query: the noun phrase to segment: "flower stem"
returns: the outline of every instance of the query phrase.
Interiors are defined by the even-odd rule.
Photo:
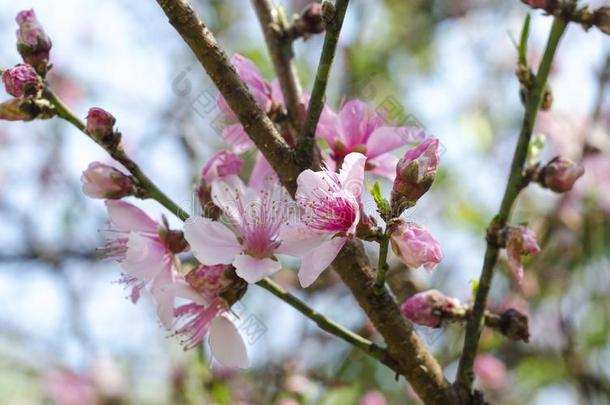
[[[372,357],[378,360],[396,372],[399,368],[387,352],[385,348],[383,348],[327,318],[308,306],[298,298],[292,295],[268,278],[265,278],[256,284],[265,289],[284,301],[308,318],[312,320],[322,329],[329,333],[338,337],[361,350]]]
[[[374,289],[375,294],[379,295],[383,293],[385,289],[385,281],[386,273],[388,269],[387,259],[389,244],[389,237],[386,231],[381,238],[380,243],[378,264],[376,280],[375,284]]]
[[[542,60],[536,76],[535,86],[527,96],[527,101],[520,136],[513,157],[509,177],[498,214],[492,221],[488,231],[494,233],[505,226],[509,220],[512,208],[520,192],[525,187],[523,171],[526,160],[530,141],[536,119],[542,100],[547,80],[556,50],[567,25],[567,21],[560,18],[554,18],[553,24]],[[483,266],[472,311],[472,315],[467,324],[463,352],[460,360],[457,379],[457,383],[460,388],[470,391],[474,379],[473,366],[477,351],[487,299],[491,286],[494,270],[499,254],[499,247],[489,239],[487,246]]]

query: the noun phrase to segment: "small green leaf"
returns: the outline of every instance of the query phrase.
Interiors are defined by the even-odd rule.
[[[377,180],[374,185],[371,187],[369,182],[367,185],[370,192],[377,206],[378,211],[383,218],[387,221],[387,217],[391,211],[390,203],[382,196],[380,184]]]
[[[546,139],[545,135],[541,134],[537,134],[531,139],[528,149],[528,162],[531,164],[535,164],[539,157],[545,145]]]
[[[472,299],[473,303],[476,299],[476,296],[479,284],[478,280],[473,280],[472,283],[472,290],[471,288]]]
[[[518,61],[520,65],[527,66],[527,43],[529,35],[529,30],[531,17],[528,13],[524,22],[521,32],[519,46],[518,50],[519,54],[518,57]]]

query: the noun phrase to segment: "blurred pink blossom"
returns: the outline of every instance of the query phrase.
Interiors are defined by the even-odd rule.
[[[484,354],[477,356],[474,363],[474,372],[482,388],[492,390],[496,390],[505,386],[507,382],[507,374],[506,367],[503,362],[490,355]]]

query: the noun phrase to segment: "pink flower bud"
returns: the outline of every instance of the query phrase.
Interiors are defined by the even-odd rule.
[[[555,157],[543,168],[542,177],[543,185],[548,188],[558,193],[570,191],[577,179],[581,177],[584,173],[584,167],[568,159],[560,157]]]
[[[521,259],[521,256],[526,255],[536,255],[540,252],[540,248],[537,243],[535,233],[524,226],[519,226],[515,227],[509,227],[508,232],[506,246],[508,258],[508,266],[513,273],[518,283],[521,284],[523,277],[523,267]]]
[[[436,138],[430,138],[416,147],[407,151],[403,158],[398,162],[396,169],[396,177],[393,185],[392,196],[392,208],[398,213],[404,209],[413,206],[419,198],[427,192],[435,179],[440,159],[439,148],[439,140]]]
[[[90,109],[87,116],[86,127],[88,133],[94,138],[100,142],[104,143],[117,144],[116,138],[118,134],[114,131],[114,127],[116,120],[110,113],[100,108],[95,107]]]
[[[239,156],[227,151],[220,151],[209,160],[203,167],[201,171],[201,178],[208,186],[215,180],[226,176],[238,174],[242,167],[244,162]]]
[[[29,64],[19,64],[3,72],[2,76],[2,80],[5,86],[6,92],[15,97],[22,97],[36,94],[42,87],[42,81],[34,69]]]
[[[541,9],[554,8],[559,4],[557,0],[521,0],[522,2],[532,8],[537,9]]]
[[[594,16],[594,23],[600,30],[606,34],[610,34],[610,7],[602,7],[595,11]]]
[[[407,299],[401,306],[401,310],[405,317],[416,324],[435,328],[440,327],[443,319],[443,314],[451,313],[456,309],[460,308],[461,304],[457,299],[446,296],[437,290],[428,290],[416,294]]]
[[[307,34],[311,34],[322,33],[325,28],[322,16],[322,8],[321,3],[314,2],[308,5],[302,13],[301,17],[303,24],[304,32]]]
[[[134,185],[130,177],[124,174],[120,171],[108,165],[98,162],[92,162],[82,174],[81,181],[83,184],[83,192],[91,198],[110,199],[119,199],[133,194],[134,190]]]
[[[390,229],[390,238],[392,249],[404,264],[411,268],[418,268],[422,266],[430,272],[443,258],[440,246],[436,239],[424,228],[416,224],[401,221],[392,225]]]
[[[388,405],[385,397],[380,391],[374,390],[369,390],[364,394],[360,400],[360,405]]]
[[[474,364],[474,371],[482,388],[493,390],[496,390],[503,387],[507,381],[507,375],[506,368],[503,362],[490,355],[480,355],[476,357]]]
[[[16,20],[19,26],[16,33],[17,37],[17,48],[26,63],[32,65],[42,76],[46,73],[49,60],[49,54],[52,46],[52,42],[37,19],[34,10],[25,10],[18,13]]]

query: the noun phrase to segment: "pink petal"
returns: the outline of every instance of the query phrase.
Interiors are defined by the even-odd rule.
[[[191,217],[186,222],[184,228],[184,236],[189,243],[196,258],[203,264],[209,265],[220,264],[230,264],[233,260],[242,250],[242,248],[235,235],[231,230],[224,225],[206,218],[198,217]]]
[[[163,287],[174,282],[174,276],[171,265],[166,270],[162,271],[155,277],[150,290],[153,297],[157,305],[157,314],[163,326],[169,330],[172,326],[174,315],[174,296],[163,293]]]
[[[366,153],[368,158],[371,159],[401,147],[405,145],[423,141],[425,137],[425,133],[422,129],[414,127],[390,127],[384,126],[376,129],[372,132],[366,144]]]
[[[241,124],[233,124],[235,125],[230,125],[223,129],[222,138],[231,146],[234,153],[239,154],[244,152],[254,147],[254,143],[252,142]]]
[[[157,241],[135,232],[131,232],[127,244],[127,251],[125,259],[121,262],[121,266],[128,274],[137,278],[142,281],[148,282],[154,278],[161,270],[167,266],[168,261],[165,256],[166,252],[165,248]]]
[[[277,176],[275,172],[269,163],[262,154],[263,153],[258,152],[256,156],[256,160],[249,179],[248,186],[249,187],[257,191],[260,191],[265,189],[268,182],[274,182],[274,179],[277,183]]]
[[[390,154],[384,154],[372,160],[370,158],[367,163],[371,166],[373,166],[373,168],[369,170],[372,173],[379,176],[384,177],[392,181],[396,178],[396,167],[399,161],[397,157]]]
[[[194,302],[197,304],[204,306],[207,306],[211,303],[204,296],[199,293],[187,283],[182,280],[162,285],[159,289],[159,293],[161,293],[175,297],[186,299]]]
[[[152,219],[141,209],[129,203],[119,200],[107,200],[105,201],[110,221],[117,230],[123,232],[129,232],[133,231],[138,232],[142,232],[154,234],[158,234],[158,224]]]
[[[341,140],[344,144],[346,141],[342,135],[339,124],[339,120],[336,113],[329,108],[329,107],[325,105],[322,110],[318,123],[316,130],[316,136],[326,139],[331,149],[334,145],[336,139]]]
[[[327,267],[331,264],[347,241],[348,238],[336,237],[325,242],[305,255],[302,260],[301,266],[298,273],[298,277],[302,287],[306,288],[312,284]]]
[[[245,215],[249,215],[248,209],[259,206],[259,199],[258,194],[254,190],[247,187],[239,177],[235,175],[231,175],[214,181],[211,188],[212,199],[215,205],[222,209],[223,213],[227,215],[232,222],[237,225],[242,224],[242,220]]]
[[[331,176],[336,176],[335,174],[323,170],[315,172],[311,169],[307,169],[299,174],[297,181],[298,190],[297,191],[297,200],[301,198],[307,200],[317,201],[320,197],[320,191],[329,193],[339,191],[338,183],[338,179],[335,179]]]
[[[249,364],[247,352],[245,344],[235,325],[224,315],[216,317],[211,323],[209,331],[209,344],[213,357],[225,367],[238,368],[247,368]]]
[[[348,191],[359,201],[363,190],[364,170],[365,169],[366,157],[362,154],[354,152],[347,155],[345,158],[339,174],[339,178],[343,189]]]
[[[303,224],[286,224],[281,226],[279,236],[281,242],[280,246],[276,249],[276,253],[300,257],[304,255],[311,250],[317,247],[328,238],[328,234],[317,231]]]
[[[370,115],[369,108],[365,103],[359,100],[351,100],[346,103],[339,112],[339,119],[341,123],[343,137],[345,140],[348,147],[354,147],[365,143],[367,134],[366,135],[368,116]]]
[[[249,283],[255,283],[272,274],[280,270],[282,267],[279,261],[268,258],[259,259],[246,254],[241,254],[236,257],[232,264],[235,267],[237,275]]]

